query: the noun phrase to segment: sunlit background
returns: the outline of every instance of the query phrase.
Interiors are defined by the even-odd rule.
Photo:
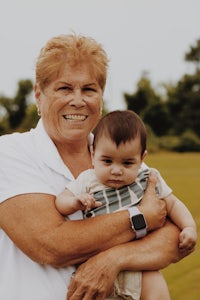
[[[34,80],[34,71],[35,61],[40,49],[52,36],[73,31],[93,37],[103,44],[110,58],[110,65],[108,82],[105,94],[105,98],[108,109],[124,108],[123,92],[132,93],[138,80],[145,71],[154,85],[158,87],[160,83],[175,81],[187,72],[192,71],[192,66],[184,62],[184,54],[188,49],[200,36],[200,0],[194,0],[76,0],[0,0],[0,93],[12,98],[17,88],[17,81],[21,79],[29,79]]]

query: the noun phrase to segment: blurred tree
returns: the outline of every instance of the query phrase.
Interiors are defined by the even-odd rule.
[[[108,110],[106,106],[106,102],[104,100],[103,105],[102,112],[102,116],[106,115],[108,112]]]
[[[29,97],[33,89],[33,84],[31,80],[20,80],[18,83],[18,87],[16,95],[14,98],[9,98],[5,96],[0,96],[0,135],[13,132],[14,131],[20,131],[20,132],[28,130],[33,127],[34,127],[37,122],[39,118],[37,114],[37,110],[35,104],[29,103]]]
[[[193,132],[199,139],[200,135],[200,39],[196,41],[196,46],[192,46],[185,56],[185,60],[196,64],[196,69],[194,74],[186,74],[175,84],[163,84],[165,91],[165,97],[161,96],[154,90],[148,77],[144,73],[137,85],[136,90],[133,94],[124,94],[125,101],[128,109],[132,110],[139,114],[145,123],[149,125],[157,136],[165,136],[163,135],[178,136],[183,135],[186,131]]]
[[[187,130],[192,130],[196,135],[200,137],[200,71],[198,71],[192,75],[184,75],[178,82],[176,87],[172,88],[172,87],[168,89],[168,98],[166,104],[167,108],[168,108],[171,120],[170,119],[171,127],[171,132],[174,134],[181,134]]]
[[[144,114],[145,107],[146,108],[149,104],[150,100],[153,97],[154,93],[151,86],[149,79],[145,77],[140,77],[142,78],[138,81],[137,86],[136,92],[132,94],[124,93],[125,102],[127,106],[127,109],[134,111],[139,115]]]
[[[22,80],[18,82],[18,89],[15,97],[13,98],[4,97],[0,97],[0,106],[1,106],[6,110],[8,122],[11,129],[12,130],[16,129],[21,123],[24,118],[26,113],[27,103],[27,96],[31,93],[33,89],[33,85],[31,81],[29,80]]]
[[[167,107],[161,96],[156,93],[152,87],[151,82],[147,76],[143,75],[139,81],[137,85],[137,89],[135,93],[131,94],[124,93],[125,101],[128,109],[132,110],[139,114],[143,121],[151,127],[156,135],[160,136],[166,134],[169,128],[169,121]]]
[[[196,67],[195,73],[191,74],[185,74],[178,82],[175,86],[167,89],[168,99],[167,104],[171,117],[171,130],[173,134],[179,135],[189,130],[194,132],[200,138],[200,39],[198,39],[195,46],[191,46],[189,50],[185,55],[185,61],[194,63]]]
[[[179,142],[173,150],[181,152],[189,152],[187,151],[194,152],[199,152],[200,150],[200,140],[198,136],[192,131],[188,130],[186,130],[180,137]]]
[[[190,46],[190,50],[185,54],[185,61],[191,62],[195,64],[197,72],[198,71],[200,70],[200,39],[198,39],[195,46]]]
[[[19,127],[18,126],[17,131],[22,132],[24,132],[32,128],[35,128],[37,124],[40,117],[38,115],[37,108],[35,104],[31,103],[32,104],[29,104],[26,110],[26,115]]]

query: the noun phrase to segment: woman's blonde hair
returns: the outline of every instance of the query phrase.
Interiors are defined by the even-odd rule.
[[[62,35],[55,37],[51,38],[47,43],[41,50],[36,64],[36,81],[42,90],[51,82],[57,77],[59,73],[62,69],[65,63],[69,64],[71,67],[85,63],[89,63],[93,75],[98,82],[103,91],[104,90],[106,82],[107,75],[108,59],[107,55],[103,48],[101,44],[97,43],[93,38],[80,35],[72,34]]]

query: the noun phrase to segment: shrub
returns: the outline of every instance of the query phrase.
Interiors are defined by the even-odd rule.
[[[192,131],[190,130],[186,130],[180,137],[180,141],[178,145],[174,148],[175,151],[182,152],[199,152],[200,150],[200,140],[196,134]]]

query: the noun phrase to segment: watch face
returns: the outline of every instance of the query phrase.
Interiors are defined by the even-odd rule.
[[[146,224],[145,220],[142,214],[137,214],[139,215],[136,215],[132,217],[132,221],[134,228],[136,231],[139,230],[145,229],[147,227]]]

